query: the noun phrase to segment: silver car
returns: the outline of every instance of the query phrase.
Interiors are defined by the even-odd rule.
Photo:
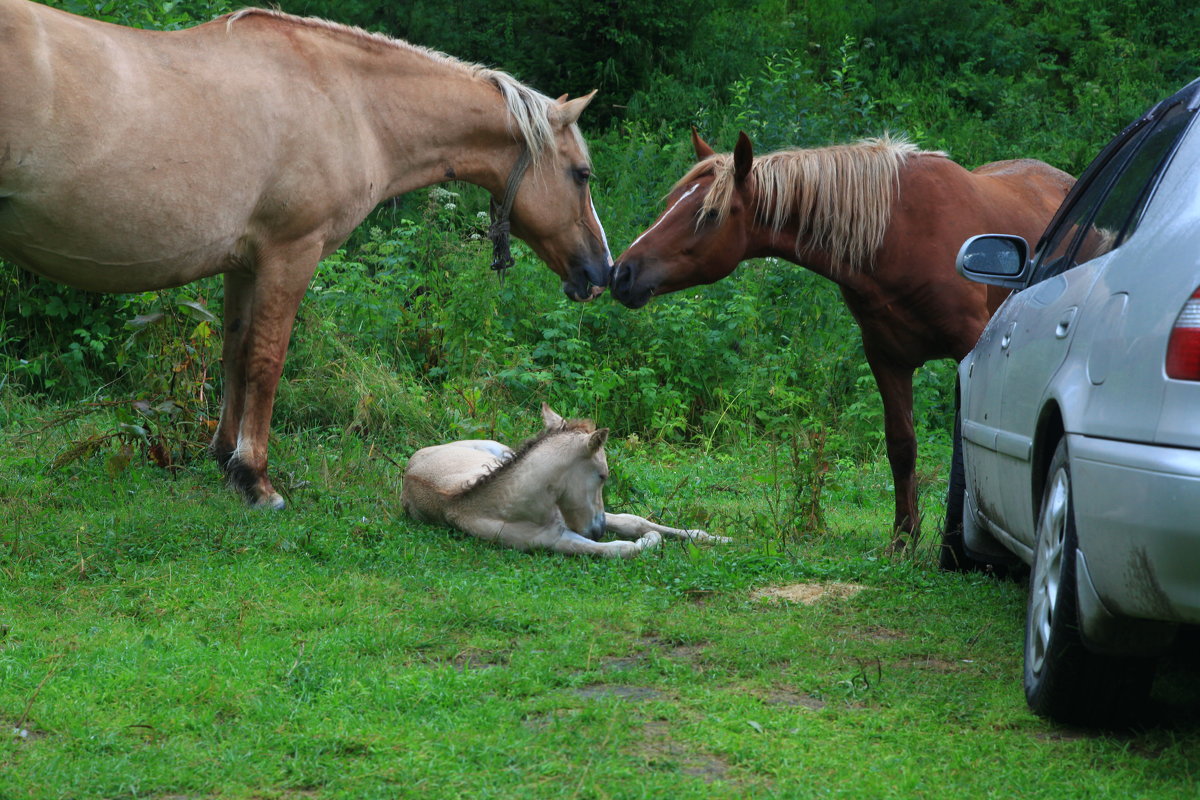
[[[1021,561],[1031,566],[1024,649],[1026,698],[1035,713],[1065,722],[1106,723],[1127,720],[1148,694],[1158,656],[1169,650],[1182,626],[1200,624],[1200,124],[1196,124],[1200,80],[1151,109],[1110,143],[1084,173],[1032,253],[1019,236],[977,236],[964,244],[958,258],[958,271],[970,279],[1013,289],[959,368],[959,417],[942,554],[942,567],[959,570]]]

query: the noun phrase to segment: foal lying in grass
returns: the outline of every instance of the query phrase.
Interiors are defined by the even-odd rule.
[[[658,545],[664,536],[695,541],[729,542],[725,537],[667,527],[630,514],[605,513],[602,490],[608,471],[604,447],[609,429],[597,429],[591,420],[565,420],[543,403],[544,430],[515,451],[490,439],[461,441],[421,449],[412,456],[405,471],[401,499],[405,511],[419,521],[447,525],[477,537],[522,550],[547,549],[560,553],[629,558]],[[618,541],[594,541],[607,531],[618,537]]]

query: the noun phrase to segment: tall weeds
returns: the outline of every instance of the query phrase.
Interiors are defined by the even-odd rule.
[[[340,251],[322,263],[300,313],[277,406],[276,425],[365,435],[399,449],[461,435],[513,438],[527,432],[528,411],[544,399],[566,414],[593,416],[623,435],[714,448],[774,437],[787,457],[806,527],[819,527],[823,460],[880,456],[882,413],[853,322],[832,285],[796,266],[772,260],[744,263],[729,279],[630,311],[605,297],[583,306],[563,301],[554,277],[519,245],[517,267],[501,285],[486,267],[485,193],[472,187],[450,185],[413,194],[376,212]],[[1185,45],[1197,14],[1183,13],[1169,26],[1153,14],[1073,2],[1080,27],[1060,24],[1041,3],[927,3],[786,3],[764,0],[752,4],[712,3],[689,33],[693,49],[662,56],[619,95],[602,98],[611,125],[588,133],[595,164],[594,196],[616,253],[655,218],[666,190],[693,160],[686,128],[695,124],[716,147],[726,150],[744,129],[760,150],[822,144],[891,131],[906,132],[924,146],[944,148],[969,165],[1002,157],[1037,156],[1075,172],[1126,119],[1189,76],[1197,61]],[[195,315],[221,304],[219,280],[169,292],[113,297],[89,295],[40,281],[0,262],[0,382],[19,394],[68,404],[116,402],[124,416],[105,429],[121,447],[152,447],[156,437],[171,439],[177,458],[210,427],[220,389],[219,326]],[[85,3],[55,0],[61,7],[126,24],[179,28],[225,9],[221,1]],[[931,364],[918,374],[915,415],[922,430],[937,432],[950,426],[951,365]]]

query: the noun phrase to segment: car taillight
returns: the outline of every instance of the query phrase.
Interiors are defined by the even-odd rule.
[[[1175,322],[1168,342],[1166,360],[1166,373],[1168,377],[1180,380],[1200,381],[1200,288],[1198,288],[1184,305]]]

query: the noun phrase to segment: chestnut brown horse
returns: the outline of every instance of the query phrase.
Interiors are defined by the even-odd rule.
[[[916,445],[912,414],[912,380],[915,369],[931,359],[965,357],[1003,296],[957,276],[954,261],[964,239],[983,232],[1008,232],[1036,241],[1074,181],[1067,174],[1036,160],[997,161],[969,172],[940,153],[924,152],[902,140],[878,139],[818,149],[781,151],[755,159],[749,139],[742,133],[733,154],[717,154],[692,132],[698,162],[671,190],[663,214],[616,260],[610,292],[625,305],[638,309],[654,296],[722,279],[744,259],[772,256],[798,263],[835,282],[860,328],[865,354],[883,400],[885,437],[895,487],[894,550],[920,535],[915,477]]]
[[[0,256],[49,279],[96,292],[136,292],[177,286],[212,275],[224,274],[224,398],[211,450],[231,481],[254,506],[284,506],[267,475],[267,444],[274,399],[297,308],[320,259],[335,250],[380,201],[414,189],[454,179],[480,185],[501,201],[495,240],[504,246],[509,224],[561,278],[566,296],[579,301],[594,298],[608,282],[612,259],[589,194],[590,161],[576,121],[592,97],[553,100],[497,72],[396,40],[324,21],[251,8],[178,33],[143,31],[93,21],[23,0],[0,1]]]

